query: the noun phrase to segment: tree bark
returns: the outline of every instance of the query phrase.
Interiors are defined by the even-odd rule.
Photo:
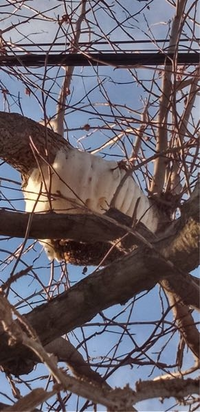
[[[186,230],[187,222],[184,215],[177,222],[179,229],[178,233],[172,224],[172,233],[168,232],[168,236],[164,236],[162,242],[158,242],[158,246],[163,245],[158,252],[151,244],[141,246],[123,258],[116,261],[105,268],[98,271],[84,279],[69,290],[60,295],[51,301],[35,309],[24,317],[35,330],[43,344],[45,345],[62,335],[77,327],[82,325],[90,320],[100,311],[116,304],[122,304],[135,295],[145,290],[148,290],[154,287],[156,283],[164,279],[173,284],[176,291],[184,302],[199,308],[199,287],[192,277],[183,271],[187,268],[195,268],[198,256],[198,245],[194,241],[196,258],[194,262],[185,263],[185,250],[183,250],[182,261],[181,267],[180,250],[175,247],[178,243],[178,238],[182,236],[182,231]],[[0,342],[0,362],[4,363],[9,360],[13,360],[16,356],[31,357],[27,350],[20,345],[9,347],[7,334],[2,331]],[[190,201],[191,207],[187,206],[188,218],[189,223],[193,219],[195,223],[196,209],[192,203],[196,203],[198,196],[194,195]],[[180,266],[176,268],[176,252],[179,257]],[[197,230],[193,230],[195,239]],[[175,237],[177,242],[172,242]],[[192,217],[188,214],[190,210]],[[171,239],[171,249],[169,244]],[[196,224],[198,228],[198,222]]]
[[[68,290],[46,304],[40,306],[35,309],[24,317],[28,321],[39,337],[44,346],[58,337],[91,320],[99,312],[115,304],[122,304],[135,295],[145,290],[149,290],[164,277],[176,276],[177,272],[163,259],[157,256],[144,247],[137,250],[99,271],[89,276]],[[0,338],[0,363],[2,364],[9,360],[13,360],[16,356],[29,357],[27,350],[20,344],[10,347],[8,345],[8,335],[2,331]],[[156,270],[159,266],[159,272]]]
[[[0,112],[0,158],[19,171],[22,175],[25,181],[31,170],[39,165],[36,161],[41,161],[45,160],[52,163],[58,150],[63,147],[70,146],[68,142],[62,137],[48,128],[28,118],[16,113],[10,113]]]
[[[138,225],[138,234],[124,224],[120,224],[109,217],[88,215],[76,216],[51,214],[45,215],[36,215],[18,214],[1,211],[1,234],[12,236],[24,236],[28,223],[29,227],[28,236],[34,238],[55,237],[69,238],[81,242],[96,242],[98,238],[105,242],[113,241],[129,232],[126,245],[127,249],[136,244],[139,246],[131,252],[83,280],[66,292],[60,295],[51,301],[35,309],[24,317],[36,331],[41,341],[45,345],[51,342],[58,337],[87,322],[91,319],[100,311],[116,304],[122,304],[140,292],[153,288],[158,282],[165,281],[169,287],[184,304],[199,308],[199,286],[194,277],[190,276],[187,272],[197,267],[199,258],[198,247],[199,224],[198,205],[199,191],[198,186],[189,201],[184,204],[181,217],[170,225],[166,231],[156,238],[146,231],[139,232],[143,228]],[[0,148],[1,158],[20,171],[25,179],[37,162],[52,161],[58,149],[69,144],[64,139],[50,130],[18,114],[0,113]],[[15,360],[31,358],[31,353],[21,345],[8,346],[8,335],[2,331],[0,342],[0,363],[5,365],[9,360],[13,366]],[[17,363],[16,370],[19,374],[19,363]],[[18,224],[15,217],[19,219]]]

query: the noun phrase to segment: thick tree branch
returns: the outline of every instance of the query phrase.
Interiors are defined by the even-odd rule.
[[[49,353],[53,353],[57,357],[58,361],[66,362],[72,371],[75,376],[81,378],[87,378],[88,380],[100,383],[107,385],[102,378],[98,372],[94,371],[90,366],[84,359],[80,352],[73,346],[69,340],[68,340],[61,337],[56,339],[47,345],[45,346],[45,350]]]
[[[98,312],[111,306],[120,303],[122,304],[136,294],[152,288],[157,282],[161,281],[164,277],[169,279],[176,278],[181,282],[181,274],[175,267],[164,259],[154,250],[145,246],[139,248],[123,258],[118,260],[105,268],[89,276],[70,289],[49,302],[35,309],[24,317],[35,330],[43,345],[45,345],[62,335],[92,319]],[[3,363],[14,358],[21,353],[25,358],[25,351],[21,345],[13,347],[8,347],[7,335],[2,332],[0,342],[0,362]],[[185,279],[183,275],[182,281]]]
[[[58,238],[69,239],[81,242],[92,243],[100,241],[105,242],[112,242],[128,233],[134,232],[125,225],[130,222],[130,218],[117,211],[114,214],[120,218],[120,223],[106,215],[90,214],[80,215],[71,214],[43,213],[32,214],[26,213],[11,212],[4,210],[0,210],[0,221],[1,219],[0,235],[23,238],[26,232],[29,221],[31,221],[29,232],[27,236],[28,238],[37,239],[43,239],[50,238],[54,239]],[[155,238],[151,233],[140,224],[140,232],[147,237]],[[132,233],[135,241],[137,236]]]
[[[56,298],[47,303],[35,309],[24,317],[35,330],[43,345],[45,345],[62,335],[92,319],[98,312],[111,306],[120,303],[122,304],[136,294],[146,290],[150,289],[165,276],[176,276],[177,272],[163,259],[151,251],[144,247],[137,250],[108,266],[89,276]],[[0,342],[0,363],[13,358],[21,352],[22,348],[20,345],[15,347],[7,347],[8,336],[2,332]],[[159,266],[159,272],[156,270]],[[25,355],[23,350],[23,357]]]
[[[90,381],[76,379],[63,372],[57,365],[56,357],[47,355],[48,354],[41,344],[35,333],[27,322],[23,320],[17,312],[9,303],[2,295],[0,298],[0,317],[4,330],[8,333],[11,345],[17,342],[21,342],[39,357],[42,362],[48,369],[50,373],[54,378],[56,383],[59,385],[58,390],[70,390],[71,392],[83,397],[91,400],[95,403],[104,405],[110,408],[110,410],[121,411],[126,410],[126,405],[129,411],[132,409],[131,400],[124,401],[124,409],[121,408],[121,403],[124,398],[120,399],[120,396],[113,397],[112,394],[113,391],[102,385],[95,384]],[[40,403],[47,399],[49,394],[44,392],[41,398]],[[18,323],[13,321],[13,309],[15,315],[20,318]],[[23,409],[18,409],[15,404],[16,410],[25,410]],[[50,395],[55,394],[54,390]],[[38,406],[38,402],[36,405],[31,406]]]
[[[173,294],[168,287],[168,282],[163,280],[162,285],[165,289],[167,293],[174,317],[179,330],[185,341],[187,345],[191,350],[195,356],[195,360],[200,363],[200,347],[199,349],[200,336],[199,332],[195,324],[194,325],[194,320],[187,306],[180,302],[180,298],[173,292]]]
[[[198,194],[196,189],[195,193],[183,208],[182,215],[177,221],[172,223],[164,235],[156,240],[150,237],[148,241],[135,234],[129,234],[132,244],[138,243],[140,247],[123,258],[114,262],[110,265],[85,279],[65,293],[48,303],[36,309],[26,316],[30,323],[35,329],[43,344],[47,344],[63,334],[88,321],[100,311],[112,305],[125,302],[136,294],[153,287],[158,282],[164,279],[170,283],[170,288],[174,289],[178,297],[186,304],[199,308],[199,287],[186,272],[195,268],[198,263]],[[47,152],[44,148],[44,143],[47,138],[47,145],[53,158],[58,148],[67,144],[64,140],[49,130],[22,116],[5,113],[0,113],[0,143],[1,157],[15,167],[21,157],[25,159],[19,170],[26,175],[30,169],[37,164],[33,153],[30,149],[30,135],[40,154],[45,157]],[[44,231],[48,231],[51,226],[55,228],[54,238],[59,237],[75,238],[78,232],[78,241],[95,242],[100,232],[101,239],[112,240],[117,238],[132,230],[118,223],[107,217],[101,217],[89,215],[83,216],[61,216],[50,214],[47,216],[31,215],[29,236],[35,234],[36,238],[44,236]],[[7,346],[7,335],[2,334],[0,344],[0,359],[2,363],[21,354],[22,346],[11,348]],[[26,229],[29,217],[23,213],[19,218],[23,228],[21,234],[23,238]],[[14,130],[18,130],[19,134],[17,140],[22,142],[20,147],[16,142],[12,135]],[[20,236],[20,229],[13,220],[16,235]],[[50,219],[54,219],[54,225],[49,224]],[[77,229],[77,223],[81,230],[81,236]],[[1,218],[8,212],[2,211]],[[39,233],[39,229],[40,224],[43,234]],[[55,230],[59,225],[59,233]],[[45,233],[45,237],[52,237],[48,235]],[[14,218],[14,214],[8,217]],[[63,232],[60,225],[61,220]],[[148,242],[152,240],[152,245]]]
[[[171,379],[162,379],[152,381],[143,381],[137,382],[136,387],[136,403],[146,399],[150,399],[159,397],[160,398],[168,398],[173,397],[176,399],[181,400],[188,395],[195,394],[200,394],[199,378],[195,379],[185,379],[185,380],[177,378]]]
[[[193,270],[198,266],[199,260],[199,199],[200,185],[199,180],[189,200],[183,204],[181,217],[177,220],[168,225],[168,228],[156,237],[141,224],[137,225],[136,230],[130,228],[130,218],[115,210],[110,210],[106,215],[90,214],[83,215],[57,214],[52,213],[42,214],[29,214],[10,212],[4,210],[0,210],[1,227],[0,228],[0,235],[19,237],[23,238],[25,234],[29,238],[39,239],[51,238],[55,239],[60,238],[88,243],[103,242],[111,242],[128,234],[125,244],[127,249],[135,244],[140,245],[144,244],[144,239],[148,240],[166,259],[168,259],[181,269],[187,272]],[[29,224],[29,231],[27,234],[27,227]]]
[[[181,209],[181,218],[172,224],[175,228],[169,227],[165,234],[166,238],[168,235],[168,245],[163,246],[165,242],[164,238],[159,240],[160,245],[159,246],[163,251],[164,256],[169,259],[170,258],[174,263],[176,258],[176,265],[181,267],[182,270],[189,271],[193,269],[198,266],[199,260],[199,256],[197,256],[196,252],[199,248],[199,236],[200,232],[199,213],[200,187],[200,178],[196,184],[195,188],[188,201],[184,203]],[[174,236],[172,235],[174,230]]]
[[[58,150],[62,147],[70,146],[65,139],[51,130],[30,119],[15,113],[10,113],[0,112],[0,158],[2,159],[20,172],[25,179],[33,168],[37,167],[37,153],[31,149],[31,141],[33,142],[40,156],[44,157],[48,162],[52,163]]]
[[[156,149],[158,153],[161,153],[167,149],[168,143],[168,118],[171,107],[173,95],[174,95],[175,91],[173,88],[172,79],[172,75],[175,70],[176,72],[177,59],[179,40],[181,33],[181,26],[184,20],[184,12],[187,0],[181,0],[177,2],[176,11],[174,18],[173,18],[171,30],[169,36],[170,40],[168,50],[174,54],[172,63],[169,68],[165,63],[165,67],[163,71],[162,84],[162,91],[160,99],[160,106],[158,118],[158,133],[156,145]],[[152,183],[151,188],[151,192],[156,195],[160,196],[162,192],[164,186],[166,169],[166,158],[161,156],[156,159],[154,166],[154,170]]]
[[[42,388],[38,388],[34,389],[29,393],[23,397],[18,400],[15,404],[11,406],[9,405],[4,405],[4,409],[0,409],[3,412],[22,412],[26,411],[33,412],[39,412],[39,409],[36,409],[36,406],[39,406],[53,396],[59,391],[59,387],[58,387],[48,392]]]
[[[116,261],[110,265],[89,276],[73,287],[68,291],[62,294],[48,303],[35,309],[25,317],[35,330],[43,344],[45,345],[62,335],[92,319],[98,312],[115,304],[123,303],[132,297],[136,294],[154,287],[156,283],[165,279],[181,300],[186,304],[192,305],[197,308],[199,307],[199,287],[192,277],[181,271],[196,266],[198,257],[198,232],[197,209],[198,191],[196,187],[195,192],[187,203],[184,208],[182,217],[172,225],[172,233],[168,230],[163,239],[154,243],[154,247],[147,242],[134,251],[123,258]],[[185,255],[186,237],[183,243],[184,245],[182,260],[180,251],[178,238],[182,236],[182,231],[192,220],[194,228],[194,235],[190,226],[190,235],[196,239],[194,243],[195,257],[192,262],[185,260]],[[15,357],[21,353],[22,347],[15,347],[11,348],[7,346],[7,336],[5,333],[1,335],[0,346],[0,362],[4,362]],[[179,266],[177,270],[175,265],[178,260]],[[171,239],[175,239],[173,243]]]
[[[4,328],[8,333],[12,345],[16,342],[22,342],[27,347],[37,354],[42,361],[46,365],[58,384],[60,389],[69,390],[81,396],[108,407],[111,411],[117,411],[132,410],[132,405],[145,399],[160,397],[174,397],[180,399],[189,394],[199,393],[199,379],[189,379],[185,380],[175,378],[166,380],[160,379],[155,381],[137,382],[135,392],[128,388],[111,390],[101,385],[95,385],[85,381],[80,381],[65,374],[62,370],[58,368],[55,358],[49,356],[42,346],[31,327],[27,321],[23,322],[20,314],[19,323],[14,322],[12,316],[12,307],[4,297],[0,298],[0,318]],[[41,392],[32,407],[36,406],[41,402],[48,398],[49,394]],[[15,315],[18,314],[13,307]],[[51,392],[50,396],[54,394],[56,392]],[[22,401],[21,408],[25,404]],[[29,401],[32,399],[30,394]],[[10,410],[14,410],[11,406]],[[28,399],[25,398],[24,402]]]
[[[59,237],[66,238],[76,241],[89,243],[91,245],[96,242],[111,242],[122,237],[128,233],[123,245],[127,252],[134,245],[144,245],[146,241],[151,242],[152,246],[163,256],[181,270],[185,272],[193,270],[198,266],[199,258],[199,185],[197,184],[196,188],[191,197],[182,208],[182,216],[176,221],[171,223],[166,231],[158,236],[157,239],[140,223],[137,227],[137,232],[126,226],[128,224],[127,217],[115,211],[110,214],[119,220],[117,221],[108,216],[88,215],[58,215],[53,213],[37,215],[17,214],[2,210],[0,213],[1,223],[0,234],[11,236],[11,235],[23,237],[25,233],[30,217],[31,221],[28,237],[39,238],[51,237],[55,238]],[[170,287],[183,301],[186,304],[199,308],[199,286],[196,279],[186,274],[177,273],[175,278],[170,277]],[[118,222],[121,220],[124,224]]]

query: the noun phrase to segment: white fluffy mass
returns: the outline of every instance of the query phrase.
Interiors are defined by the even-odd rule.
[[[119,167],[119,164],[115,161],[108,161],[102,158],[70,147],[66,151],[62,149],[58,151],[52,166],[45,165],[40,169],[34,169],[29,178],[28,183],[24,191],[27,212],[40,212],[52,210],[58,213],[87,213],[87,210],[93,211],[102,214],[109,209],[114,196],[116,194],[112,207],[114,207],[125,214],[132,217],[135,211],[137,220],[141,220],[153,233],[157,228],[157,218],[149,200],[140,189],[131,176],[125,179],[122,185],[119,185],[126,174],[125,170]],[[51,247],[46,246],[45,249],[51,259],[55,256]],[[139,197],[139,202],[137,208],[136,206]],[[48,240],[42,242],[48,244]]]

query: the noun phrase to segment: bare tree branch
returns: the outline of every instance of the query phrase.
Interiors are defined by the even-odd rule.
[[[184,276],[171,264],[170,264],[151,248],[145,247],[140,247],[140,248],[103,269],[89,276],[78,284],[48,303],[35,309],[29,314],[25,316],[35,330],[43,344],[45,345],[58,337],[83,324],[93,317],[100,311],[108,307],[117,303],[122,303],[141,291],[150,289],[158,282],[164,278],[171,279],[176,279],[178,284],[184,281]],[[22,350],[15,348],[7,348],[7,336],[2,334],[0,344],[0,361],[3,362],[10,357],[13,358]],[[192,297],[193,297],[191,304],[199,305],[199,296],[198,289],[194,288]],[[182,297],[185,298],[185,292]],[[197,292],[195,299],[195,291]],[[55,329],[52,325],[56,325]],[[157,269],[159,266],[159,273]]]
[[[30,119],[24,117],[16,113],[8,113],[0,112],[0,155],[2,159],[20,172],[26,180],[31,170],[38,166],[36,159],[38,155],[31,150],[31,140],[33,141],[40,156],[38,156],[38,161],[42,162],[43,157],[47,161],[51,163],[54,159],[57,152],[61,147],[71,147],[65,139],[48,128],[46,128]]]
[[[162,378],[156,381],[141,381],[136,384],[136,396],[137,402],[147,399],[158,397],[163,398],[167,398],[174,397],[179,400],[184,398],[185,396],[193,394],[200,394],[199,382],[199,378],[193,379],[184,379],[186,380],[176,378],[172,379],[166,379],[166,380]]]
[[[183,337],[186,343],[191,350],[195,357],[199,363],[200,365],[200,354],[199,347],[200,335],[196,325],[195,326],[194,320],[188,308],[180,302],[180,299],[173,293],[169,293],[169,291],[168,290],[168,295],[174,316],[174,318],[178,326],[180,333]]]
[[[53,128],[59,135],[64,136],[64,128],[65,112],[65,108],[66,98],[70,92],[70,85],[72,80],[72,76],[74,71],[74,66],[66,66],[64,69],[65,73],[63,82],[58,99],[57,109],[57,113],[55,118],[51,124]],[[73,36],[71,43],[71,49],[70,54],[77,54],[78,50],[78,45],[81,34],[81,25],[84,20],[86,11],[86,6],[87,2],[86,0],[82,0],[80,5],[81,11],[80,9],[80,14],[76,22],[75,26],[72,30]]]
[[[102,384],[101,386],[91,382],[81,381],[70,376],[65,373],[59,368],[57,367],[57,363],[54,356],[49,356],[41,344],[32,328],[26,321],[24,321],[14,308],[8,303],[7,299],[2,296],[0,298],[0,319],[4,329],[8,333],[11,345],[18,342],[22,342],[27,347],[33,351],[47,367],[59,386],[54,388],[61,390],[68,390],[81,396],[103,405],[107,406],[110,410],[123,411],[122,406],[126,409],[132,409],[132,399],[124,400],[123,391],[114,398],[112,395],[113,390],[108,390],[107,386]],[[55,389],[49,393],[43,390],[37,390],[30,395],[28,401],[32,401],[32,405],[28,405],[32,409],[49,397],[55,394]],[[19,317],[19,321],[21,324],[14,322],[13,323],[12,314],[13,309],[15,315]],[[21,399],[19,407],[21,408],[27,406],[27,399],[26,397],[23,403]],[[26,330],[22,331],[22,324]],[[22,409],[14,409],[17,410],[24,410]],[[13,410],[13,406],[12,408],[9,410]],[[33,336],[28,336],[30,334]]]
[[[160,101],[160,106],[158,118],[158,133],[156,147],[156,151],[159,153],[165,152],[168,146],[168,119],[170,107],[172,101],[173,93],[176,93],[173,89],[173,84],[171,78],[175,70],[176,72],[176,58],[178,51],[179,40],[181,33],[181,29],[184,19],[184,12],[187,0],[179,0],[176,5],[176,12],[173,20],[172,25],[170,36],[169,49],[170,52],[174,53],[174,58],[171,67],[166,66],[163,72],[162,83],[162,91]],[[154,173],[151,188],[151,192],[159,197],[164,187],[166,168],[166,161],[165,157],[158,157],[154,164]]]
[[[34,389],[29,393],[20,399],[11,406],[7,405],[5,409],[0,409],[4,412],[22,412],[26,411],[33,412],[39,411],[35,407],[39,406],[54,395],[59,391],[59,388],[54,389],[48,392],[42,388],[37,388],[35,389]]]
[[[62,338],[58,338],[45,346],[45,350],[49,353],[53,353],[57,357],[58,361],[66,362],[72,371],[75,376],[81,378],[85,377],[89,380],[100,383],[102,383],[109,388],[109,386],[105,383],[100,375],[96,371],[92,370],[88,363],[84,359],[78,350],[73,346],[69,340]]]
[[[128,388],[122,389],[109,390],[101,386],[77,380],[65,374],[62,370],[58,368],[55,359],[52,357],[48,356],[46,352],[36,337],[26,320],[24,323],[20,315],[19,320],[23,322],[23,326],[27,329],[26,332],[21,329],[20,325],[12,321],[12,307],[2,295],[0,301],[0,305],[1,321],[5,330],[7,331],[13,344],[15,342],[21,342],[35,352],[47,366],[59,385],[54,387],[50,393],[43,390],[37,389],[21,400],[15,406],[16,410],[22,411],[25,406],[31,410],[50,396],[55,395],[55,390],[66,389],[92,400],[97,403],[107,406],[112,411],[117,411],[132,410],[132,405],[142,400],[157,397],[169,397],[182,398],[188,394],[195,393],[199,393],[199,379],[194,380],[190,379],[184,380],[174,378],[170,380],[161,379],[152,382],[138,382],[136,385],[136,393]],[[27,332],[34,335],[30,337],[27,336]],[[7,409],[13,411],[14,407]],[[15,308],[14,310],[15,315],[17,315]]]

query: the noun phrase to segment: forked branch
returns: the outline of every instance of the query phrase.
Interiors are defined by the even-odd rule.
[[[184,19],[184,13],[187,1],[188,0],[178,0],[176,4],[176,12],[173,20],[172,25],[170,36],[170,40],[169,44],[168,51],[174,54],[174,58],[169,67],[166,63],[163,72],[161,92],[160,102],[159,106],[158,123],[158,132],[157,136],[156,149],[157,153],[163,153],[167,150],[168,146],[168,136],[169,132],[168,127],[168,120],[170,111],[173,104],[173,99],[176,94],[176,89],[174,89],[173,84],[172,76],[176,73],[176,61],[181,30]],[[166,168],[166,160],[165,156],[159,156],[156,160],[154,164],[154,172],[151,186],[150,190],[153,195],[160,196],[164,188]]]

